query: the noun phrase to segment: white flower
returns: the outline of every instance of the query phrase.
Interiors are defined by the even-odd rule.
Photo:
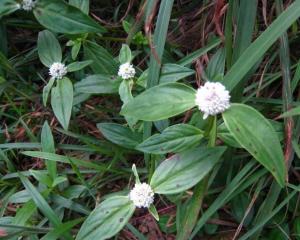
[[[145,183],[136,183],[134,187],[130,192],[129,197],[132,202],[133,200],[134,205],[139,208],[143,208],[141,207],[148,208],[153,203],[154,199],[154,193],[150,186],[151,185],[149,185]]]
[[[201,112],[202,111],[204,114],[203,119],[206,119],[209,115],[213,115],[213,116],[223,112],[230,107],[230,98],[229,91],[226,90],[225,86],[218,82],[207,82],[197,90],[195,102]]]
[[[37,1],[33,0],[23,0],[22,2],[22,6],[21,6],[23,10],[30,11],[35,7]]]
[[[60,79],[65,75],[67,74],[67,68],[64,64],[59,62],[56,62],[54,63],[50,66],[49,71],[50,76],[56,79]]]
[[[126,80],[134,77],[136,72],[135,69],[134,69],[132,64],[128,63],[123,63],[125,64],[120,65],[118,73],[118,76],[122,77],[125,81]]]

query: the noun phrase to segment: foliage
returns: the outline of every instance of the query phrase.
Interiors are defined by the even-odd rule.
[[[210,237],[236,239],[298,239],[300,230],[298,194],[299,190],[300,128],[299,86],[300,66],[298,46],[299,34],[300,0],[284,1],[233,0],[223,1],[159,1],[153,0],[137,1],[47,0],[27,1],[28,7],[23,0],[1,0],[0,5],[0,123],[0,238],[13,240],[18,239],[118,239],[210,239]],[[214,82],[212,91],[207,93],[207,112],[202,113],[195,95],[208,82]],[[131,198],[132,190],[138,183],[149,188],[150,195],[137,194],[135,198],[151,198],[147,206],[141,207]],[[230,94],[230,108],[222,106],[222,92],[217,86],[225,86],[223,93]]]

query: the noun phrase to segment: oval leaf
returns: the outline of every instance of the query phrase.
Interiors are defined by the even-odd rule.
[[[166,194],[173,194],[181,192],[186,190],[192,187],[205,177],[211,170],[218,161],[226,148],[224,147],[216,147],[212,148],[199,148],[189,151],[188,151],[175,155],[168,159],[162,162],[155,171],[151,179],[150,185],[153,189],[155,193]]]
[[[92,19],[87,15],[77,8],[64,2],[60,0],[38,0],[36,6],[33,11],[36,18],[39,23],[49,29],[56,32],[70,34],[77,34],[95,32],[105,32],[105,29],[98,24]]]
[[[135,132],[134,132],[129,128],[119,124],[111,123],[101,123],[97,124],[97,127],[105,137],[106,138],[112,142],[116,144],[126,148],[133,149],[142,141],[142,134]]]
[[[113,75],[117,74],[118,69],[118,65],[113,56],[104,48],[96,43],[89,41],[85,41],[83,45],[84,51],[84,56],[86,60],[92,60],[93,62],[91,65],[92,70],[97,74],[108,74]]]
[[[230,108],[223,113],[223,119],[228,129],[239,144],[243,147],[258,161],[268,170],[273,174],[279,185],[283,187],[285,183],[286,169],[284,162],[284,158],[281,146],[277,135],[274,129],[268,120],[261,114],[252,107],[242,104],[232,104]]]
[[[132,58],[132,54],[130,49],[128,45],[126,44],[122,44],[122,47],[119,54],[119,62],[122,64],[129,62],[131,62]]]
[[[83,224],[75,240],[89,240],[93,239],[102,240],[107,239],[112,237],[120,231],[125,225],[133,214],[135,209],[134,205],[127,196],[115,196],[105,200],[97,207],[93,211],[88,217]]]
[[[88,60],[84,61],[78,62],[74,62],[70,64],[67,66],[68,72],[72,72],[80,70],[91,64],[94,61]]]
[[[12,13],[20,8],[20,6],[16,0],[1,0],[0,3],[0,18],[2,18],[2,17],[11,13]]]
[[[79,82],[75,84],[75,88],[76,92],[85,93],[98,94],[102,93],[100,94],[106,93],[104,94],[116,93],[118,92],[119,86],[121,82],[121,79],[117,78],[115,79],[110,76],[112,75],[98,74],[96,75],[92,75],[87,77],[83,79]]]
[[[63,78],[63,79],[57,81],[57,86],[52,89],[51,94],[51,105],[55,115],[58,120],[65,130],[69,129],[68,128],[69,123],[71,115],[73,103],[73,86],[71,81],[67,78]]]
[[[199,129],[191,125],[185,124],[178,124],[167,128],[160,134],[156,134],[145,140],[145,141],[138,145],[136,149],[144,152],[156,154],[163,154],[171,152],[181,152],[193,148],[199,144],[200,140],[203,136],[203,132]]]
[[[168,84],[163,84],[153,87],[139,95],[125,105],[122,109],[121,114],[133,117],[140,120],[149,121],[154,121],[166,119],[170,117],[175,116],[188,110],[195,106],[195,90],[189,86],[179,83],[166,83]]]
[[[47,30],[45,30],[38,33],[38,53],[40,60],[46,67],[50,67],[54,62],[61,62],[62,60],[62,52],[61,47],[58,41],[54,35],[54,34]]]

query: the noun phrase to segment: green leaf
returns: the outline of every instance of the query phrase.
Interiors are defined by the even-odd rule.
[[[52,183],[52,179],[49,177],[47,173],[36,170],[32,170],[33,169],[29,170],[29,171],[34,178],[39,182],[45,184],[47,187],[51,187]]]
[[[147,139],[136,147],[136,149],[144,152],[156,154],[163,154],[171,152],[181,152],[195,147],[195,146],[199,145],[200,141],[203,137],[203,131],[191,125],[185,124],[179,124],[168,127],[160,134],[154,135]]]
[[[49,125],[47,121],[45,121],[43,127],[42,126],[41,139],[42,151],[45,152],[55,153],[55,148],[54,141],[50,126]],[[46,161],[46,165],[48,170],[49,175],[54,179],[56,178],[56,162],[50,161]]]
[[[38,0],[33,12],[38,22],[45,27],[55,32],[70,34],[93,33],[102,33],[106,30],[102,27],[87,15],[77,8],[64,2],[60,0]]]
[[[28,192],[38,208],[49,220],[54,226],[58,226],[61,225],[61,221],[49,205],[44,198],[31,183],[28,179],[21,174],[19,174],[20,179],[22,182],[27,191]],[[70,235],[65,233],[64,236],[67,236],[67,239],[73,239],[69,236]]]
[[[53,240],[60,239],[60,238],[64,233],[69,231],[75,226],[84,220],[82,219],[84,218],[81,218],[77,219],[63,223],[60,225],[56,227],[50,231],[43,237],[42,236],[41,240]]]
[[[167,63],[169,64],[164,64],[161,69],[161,71],[159,81],[160,84],[167,83],[176,82],[179,80],[191,75],[195,73],[195,71],[189,68],[176,64],[171,64]],[[146,83],[148,76],[148,70],[145,70],[142,75],[138,78],[137,83],[138,84],[141,86],[146,87]]]
[[[119,54],[119,62],[122,64],[129,62],[130,63],[132,59],[132,54],[130,49],[128,45],[126,44],[122,44],[122,47]]]
[[[155,193],[166,194],[172,194],[179,193],[188,189],[192,187],[196,184],[207,175],[218,161],[225,150],[225,147],[203,148],[199,148],[174,155],[170,158],[162,162],[157,168],[152,176],[150,184]]]
[[[54,34],[47,30],[45,30],[38,33],[38,41],[37,45],[38,47],[38,53],[40,60],[46,67],[50,67],[54,62],[61,62],[62,60],[62,52],[61,47],[58,41],[54,35]]]
[[[296,107],[286,112],[279,116],[282,118],[295,116],[300,115],[300,107]]]
[[[142,141],[142,134],[135,132],[134,132],[129,128],[119,124],[111,123],[101,123],[97,124],[97,127],[104,136],[106,138],[110,141],[116,144],[126,148],[133,149]]]
[[[242,146],[258,161],[268,170],[271,172],[281,187],[285,186],[286,169],[282,149],[277,135],[273,127],[267,119],[257,111],[249,106],[241,104],[232,104],[230,108],[223,113],[223,119],[228,129],[232,134],[238,143]]]
[[[123,80],[120,85],[119,88],[119,94],[121,99],[123,103],[122,107],[123,106],[132,100],[133,98],[131,91],[134,83],[132,79],[130,80]],[[131,128],[135,125],[138,120],[137,120],[134,118],[129,116],[125,116],[125,118],[128,124]]]
[[[52,89],[51,96],[51,102],[52,108],[56,117],[65,130],[67,130],[71,116],[72,109],[73,103],[73,86],[71,81],[67,78],[64,78],[57,81],[57,86]]]
[[[192,63],[196,60],[198,59],[212,49],[218,46],[222,42],[219,38],[215,38],[210,42],[206,45],[206,46],[195,51],[186,56],[177,62],[177,64],[182,65],[180,66],[185,66]]]
[[[234,88],[261,58],[265,53],[280,36],[299,18],[300,14],[300,1],[296,0],[264,31],[243,53],[225,76],[223,82],[226,87],[229,91],[233,90]]]
[[[20,6],[16,0],[1,0],[0,3],[0,19],[4,16],[10,14],[14,12],[20,8]]]
[[[105,74],[116,75],[118,70],[118,65],[113,56],[104,48],[96,43],[89,41],[85,41],[83,45],[84,49],[84,55],[86,60],[93,60],[93,62],[91,65],[92,70],[97,74]]]
[[[154,204],[151,204],[149,208],[148,209],[148,210],[153,217],[154,217],[156,221],[159,221],[159,215],[156,208],[155,208]]]
[[[45,107],[47,104],[49,94],[55,81],[55,79],[54,78],[50,78],[49,82],[47,84],[43,89],[43,103]]]
[[[91,60],[85,60],[87,61],[75,62],[74,62],[68,65],[67,68],[68,72],[74,72],[82,69],[91,64],[92,64],[93,61]]]
[[[165,84],[162,84],[151,88],[136,97],[131,101],[126,104],[122,109],[121,113],[122,115],[131,116],[137,119],[147,121],[154,121],[166,119],[170,117],[175,116],[188,110],[195,106],[195,90],[192,88],[186,85],[178,83],[169,83]]]
[[[127,196],[116,196],[108,198],[104,201],[97,207],[93,211],[85,221],[82,226],[75,240],[89,240],[93,239],[102,240],[107,239],[112,237],[116,234],[124,227],[131,217],[135,209],[134,205]]]
[[[90,13],[89,12],[89,8],[90,0],[69,0],[70,5],[72,5],[76,7],[86,14]]]
[[[83,79],[79,82],[75,84],[75,91],[81,93],[101,94],[105,94],[118,93],[119,86],[122,80],[118,78],[115,79],[111,77],[111,75],[98,74],[96,75],[92,75],[87,77]]]

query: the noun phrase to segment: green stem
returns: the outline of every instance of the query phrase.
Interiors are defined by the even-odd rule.
[[[205,178],[196,185],[194,189],[193,195],[185,212],[181,226],[181,231],[178,232],[176,238],[178,240],[184,240],[189,239],[189,237],[197,221],[199,213],[201,209],[203,200],[206,192],[207,191],[208,183],[210,177],[209,173]],[[205,135],[209,137],[208,146],[209,147],[214,147],[216,142],[217,130],[216,124],[217,122],[217,118],[215,115],[214,117],[210,117],[209,120],[208,127],[205,133]]]

